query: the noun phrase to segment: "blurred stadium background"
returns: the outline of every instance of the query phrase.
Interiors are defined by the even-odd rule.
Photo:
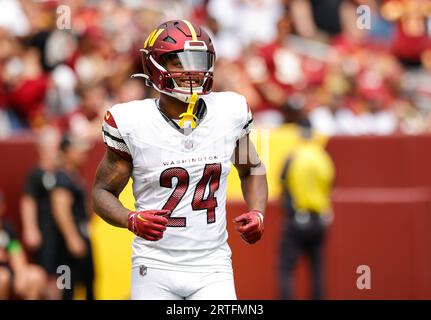
[[[84,171],[87,190],[90,190],[96,167],[104,151],[100,129],[104,111],[115,103],[155,96],[155,91],[144,87],[142,80],[129,80],[131,74],[141,71],[139,50],[148,34],[161,22],[168,19],[185,18],[202,25],[212,34],[217,54],[215,91],[231,90],[245,95],[255,117],[254,136],[267,164],[270,198],[263,241],[253,246],[246,246],[234,232],[229,232],[238,297],[242,299],[277,299],[279,287],[278,270],[281,220],[279,175],[284,161],[298,140],[297,119],[307,116],[316,132],[315,139],[326,147],[335,162],[336,180],[332,200],[335,216],[325,249],[325,286],[327,299],[431,299],[431,173],[429,169],[431,162],[431,1],[425,0],[132,0],[66,0],[62,1],[0,0],[0,188],[5,194],[8,217],[20,231],[19,201],[27,173],[37,162],[36,135],[49,125],[89,141],[94,145]],[[91,232],[96,270],[95,291],[97,299],[125,299],[129,298],[130,276],[131,232],[111,227],[93,214],[91,218]],[[233,169],[229,183],[228,219],[244,209],[239,182]],[[299,298],[307,297],[309,278],[304,261],[300,261],[297,273],[296,291]],[[361,265],[370,266],[372,274],[372,289],[358,291],[356,268]],[[133,199],[129,186],[120,197],[129,208],[133,209]]]

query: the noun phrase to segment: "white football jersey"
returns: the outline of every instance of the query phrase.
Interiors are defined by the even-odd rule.
[[[132,179],[136,210],[165,209],[171,210],[167,229],[161,240],[152,242],[136,236],[133,243],[132,265],[137,266],[143,264],[150,267],[173,270],[196,271],[218,270],[231,271],[231,252],[227,243],[226,216],[226,184],[231,165],[231,158],[238,140],[249,132],[252,120],[251,113],[243,96],[232,92],[210,93],[201,97],[206,106],[206,113],[196,128],[186,135],[171,125],[159,110],[155,99],[148,99],[115,105],[108,112],[103,123],[104,141],[111,149],[133,162]]]

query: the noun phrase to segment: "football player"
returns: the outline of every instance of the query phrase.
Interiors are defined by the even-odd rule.
[[[233,162],[240,176],[243,195],[249,211],[234,218],[236,229],[245,242],[252,244],[261,239],[264,228],[264,216],[268,195],[265,168],[258,156],[249,136],[252,117],[244,96],[231,92],[211,93],[215,53],[211,39],[203,29],[185,20],[176,20],[163,23],[148,36],[141,50],[144,73],[138,75],[145,78],[146,83],[161,93],[159,98],[133,101],[113,106],[106,114],[103,124],[103,137],[107,150],[98,168],[93,188],[94,211],[111,225],[127,228],[136,235],[133,243],[131,299],[236,299],[231,260],[231,251],[227,243],[226,216],[226,180]],[[118,198],[131,176],[132,180],[136,211],[132,213],[122,205]]]

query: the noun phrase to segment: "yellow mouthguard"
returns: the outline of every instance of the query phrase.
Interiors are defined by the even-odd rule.
[[[190,101],[186,112],[179,115],[180,119],[179,125],[182,129],[183,128],[186,122],[190,122],[191,129],[196,127],[196,122],[197,118],[193,113],[194,107],[198,99],[198,97],[197,93],[193,93],[190,99]]]

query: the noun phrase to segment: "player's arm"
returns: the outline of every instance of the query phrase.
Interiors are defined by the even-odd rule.
[[[163,237],[163,232],[166,230],[167,218],[161,216],[169,213],[169,210],[149,210],[137,212],[132,212],[123,206],[118,197],[127,184],[130,178],[132,170],[132,166],[131,162],[123,158],[109,148],[108,148],[97,170],[92,195],[94,211],[103,219],[112,225],[123,228],[127,228],[135,234],[147,240],[156,241]]]
[[[131,177],[133,165],[133,158],[126,142],[125,142],[112,114],[108,111],[105,117],[102,128],[104,141],[107,146],[107,150],[97,170],[92,192],[93,206],[94,211],[104,220],[114,226],[128,229],[138,236],[150,241],[156,241],[162,238],[168,222],[167,218],[162,216],[170,213],[170,210],[148,210],[136,212],[132,212],[123,206],[119,200],[119,196]]]
[[[249,138],[249,134],[239,140],[235,149],[234,165],[238,172],[241,183],[242,192],[245,200],[248,206],[249,210],[257,210],[263,214],[265,213],[268,195],[268,189],[265,166],[258,156],[256,149],[253,143]]]
[[[132,170],[132,164],[130,161],[126,160],[109,148],[107,148],[104,156],[97,169],[95,180],[93,186],[92,195],[93,209],[101,218],[110,224],[117,227],[126,228],[128,227],[128,215],[130,211],[123,206],[119,199],[120,194],[127,184],[131,176]]]
[[[237,170],[241,181],[241,185],[243,196],[247,204],[249,212],[245,213],[234,219],[235,223],[240,224],[237,228],[244,240],[250,243],[254,243],[260,239],[263,233],[263,220],[266,208],[268,196],[268,189],[265,166],[258,156],[255,146],[250,140],[248,134],[239,140],[234,152],[233,163]]]

